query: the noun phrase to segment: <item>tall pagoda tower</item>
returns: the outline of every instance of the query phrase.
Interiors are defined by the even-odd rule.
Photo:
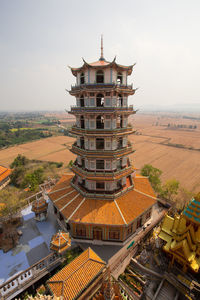
[[[78,155],[72,167],[74,176],[64,175],[53,189],[49,195],[54,205],[54,209],[59,219],[70,231],[73,239],[100,240],[104,242],[123,242],[148,220],[151,216],[151,210],[156,200],[155,195],[149,183],[148,178],[136,175],[128,156],[134,152],[131,144],[128,140],[128,136],[134,132],[132,127],[128,122],[128,117],[135,112],[132,106],[128,106],[128,96],[134,94],[135,90],[128,82],[128,77],[132,74],[133,66],[124,66],[116,63],[116,58],[111,62],[106,61],[103,54],[103,42],[101,39],[101,55],[98,61],[88,64],[83,58],[83,65],[78,68],[71,68],[71,72],[76,78],[76,84],[70,88],[69,94],[76,98],[76,105],[71,107],[70,113],[76,117],[76,123],[71,129],[71,133],[77,137],[76,141],[72,146],[71,152]]]

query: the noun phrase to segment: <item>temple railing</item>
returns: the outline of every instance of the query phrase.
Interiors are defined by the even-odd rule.
[[[98,112],[96,113],[103,112],[124,112],[122,111],[129,112],[135,112],[133,108],[133,105],[128,106],[110,107],[104,107],[106,106],[98,107],[90,107],[86,106],[84,107],[80,107],[73,105],[75,106],[71,106],[71,111],[68,112],[71,113],[78,112],[82,113],[81,112],[85,113],[85,112],[89,113]]]
[[[116,171],[109,170],[111,171],[106,170],[108,171],[102,170],[101,172],[100,170],[96,171],[97,170],[91,171],[92,170],[83,169],[80,165],[80,168],[77,164],[73,164],[71,169],[76,173],[76,171],[80,172],[87,176],[98,177],[98,176],[101,177],[112,178],[121,174],[123,175],[127,175],[125,174],[134,172],[134,170],[132,166],[130,166],[115,170]]]
[[[127,85],[123,84],[109,83],[87,83],[83,84],[79,84],[71,85],[71,91],[77,90],[92,89],[96,89],[94,88],[100,89],[98,88],[109,89],[117,88],[126,89],[133,89],[133,84]]]
[[[71,151],[76,154],[81,153],[79,154],[90,155],[96,155],[96,154],[102,157],[105,156],[113,156],[125,154],[129,154],[135,151],[136,150],[133,150],[132,146],[129,142],[128,144],[129,145],[120,149],[110,150],[98,149],[92,150],[84,149],[76,145],[78,144],[76,143],[72,145]]]
[[[121,188],[117,191],[113,191],[112,194],[106,193],[101,193],[103,192],[96,193],[95,191],[91,191],[91,192],[86,191],[86,189],[79,185],[75,185],[72,180],[71,183],[71,185],[80,193],[85,197],[90,198],[99,198],[107,200],[111,200],[117,198],[121,196],[127,192],[133,189],[135,187],[132,185],[125,189]]]
[[[11,279],[0,285],[0,299],[4,300],[5,299],[7,300],[12,299],[22,292],[30,286],[48,273],[54,268],[62,261],[62,257],[55,253],[52,253],[47,256],[36,263],[27,269],[21,272],[15,276]]]
[[[73,134],[75,133],[76,135],[76,132],[80,134],[106,134],[104,135],[110,134],[114,135],[118,133],[134,133],[133,128],[132,126],[128,126],[123,128],[105,129],[107,128],[99,129],[95,129],[97,128],[92,129],[88,128],[83,128],[76,126],[78,125],[73,125],[69,131],[69,132]]]

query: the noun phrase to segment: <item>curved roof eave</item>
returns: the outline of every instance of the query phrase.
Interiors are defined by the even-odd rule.
[[[75,76],[77,76],[77,73],[84,69],[85,67],[96,68],[105,68],[115,66],[120,69],[125,70],[123,71],[127,70],[128,71],[128,75],[131,75],[133,67],[137,64],[135,62],[133,65],[127,66],[121,65],[116,63],[116,56],[115,56],[112,62],[110,62],[104,61],[108,63],[108,64],[101,65],[100,63],[99,65],[97,64],[93,65],[93,63],[88,63],[82,58],[84,63],[83,64],[81,67],[77,68],[73,68],[69,66],[68,66],[71,70],[72,74]]]

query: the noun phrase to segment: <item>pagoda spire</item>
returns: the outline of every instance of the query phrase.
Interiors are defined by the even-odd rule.
[[[105,60],[103,54],[103,35],[101,35],[101,55],[99,60],[102,60],[100,61]]]

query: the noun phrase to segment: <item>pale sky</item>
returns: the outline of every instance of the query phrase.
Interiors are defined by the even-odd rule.
[[[139,89],[135,95],[130,98],[129,102],[142,110],[151,106],[158,107],[162,105],[185,105],[194,107],[200,105],[200,0],[195,0],[103,0],[99,1],[89,0],[0,0],[0,111],[5,110],[65,110],[75,103],[75,98],[66,93],[65,89],[70,89],[71,84],[75,84],[75,79],[67,66],[78,67],[82,65],[82,57],[89,62],[98,61],[100,54],[100,35],[104,34],[104,56],[109,62],[117,55],[117,63],[127,65],[137,63],[132,74],[129,78],[129,82]]]

